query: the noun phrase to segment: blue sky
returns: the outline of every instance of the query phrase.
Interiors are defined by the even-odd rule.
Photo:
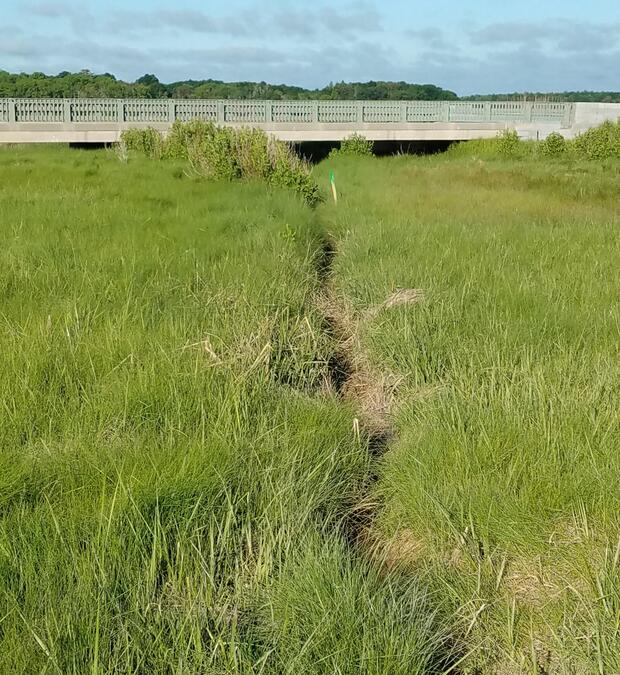
[[[156,74],[163,82],[188,78],[263,81],[322,87],[330,81],[384,79],[437,84],[461,94],[516,91],[599,90],[620,90],[620,0],[519,0],[505,3],[501,0],[432,0],[354,0],[350,2],[295,0],[233,0],[227,2],[135,0],[96,2],[88,0],[0,0],[0,69],[12,71],[42,71],[48,73],[86,68],[96,72],[111,72],[124,79],[132,80],[147,72]]]

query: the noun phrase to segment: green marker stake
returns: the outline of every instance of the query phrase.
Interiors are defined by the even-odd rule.
[[[332,193],[335,204],[339,203],[338,202],[338,199],[335,180],[335,175],[333,171],[330,171],[330,176],[329,176],[331,188]]]

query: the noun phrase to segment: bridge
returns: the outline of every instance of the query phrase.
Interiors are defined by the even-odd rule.
[[[150,99],[0,99],[0,143],[110,143],[118,141],[123,129],[152,127],[164,133],[175,120],[203,119],[220,125],[258,127],[282,140],[291,142],[338,141],[357,132],[374,141],[452,141],[494,137],[502,130],[514,128],[523,139],[544,138],[554,130],[569,138],[608,119],[620,120],[620,104],[507,101],[289,101]]]

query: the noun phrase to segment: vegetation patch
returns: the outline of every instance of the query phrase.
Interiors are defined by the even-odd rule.
[[[542,156],[551,158],[556,157],[560,157],[566,154],[568,149],[568,145],[566,140],[559,132],[552,132],[540,144],[540,152]]]
[[[313,177],[309,164],[299,157],[289,145],[270,136],[259,129],[219,127],[209,122],[195,120],[185,123],[176,120],[166,137],[152,128],[126,130],[122,135],[121,142],[130,150],[140,152],[153,159],[168,159],[187,160],[195,173],[210,180],[229,181],[239,180],[264,182],[271,186],[291,189],[302,197],[308,205],[315,206],[321,199],[319,188]]]
[[[4,357],[0,378],[0,671],[82,673],[429,673],[620,672],[618,626],[620,575],[619,459],[620,313],[617,289],[620,162],[612,156],[599,160],[567,151],[543,156],[540,144],[503,139],[510,152],[498,154],[499,139],[481,142],[492,160],[457,149],[434,157],[399,156],[368,162],[344,153],[328,162],[339,177],[340,200],[311,207],[289,190],[269,189],[279,160],[263,134],[218,132],[201,124],[176,125],[169,137],[141,133],[116,150],[83,153],[60,147],[3,148],[0,152],[0,207],[7,225],[0,257],[0,349]],[[315,173],[327,185],[329,171],[323,166]],[[600,133],[607,144],[616,132],[609,127]]]
[[[620,526],[615,503],[619,465],[616,447],[620,438],[618,344],[615,336],[619,315],[616,281],[620,258],[618,203],[620,162],[576,157],[564,166],[555,158],[499,155],[495,138],[482,144],[494,148],[496,160],[459,161],[458,149],[432,158],[393,157],[370,164],[346,157],[332,159],[333,169],[356,189],[344,191],[336,209],[327,204],[320,208],[339,244],[330,284],[355,317],[358,346],[372,373],[392,373],[398,383],[390,406],[391,440],[375,468],[377,476],[366,497],[374,515],[367,536],[370,549],[391,568],[407,569],[417,578],[430,576],[434,596],[450,607],[463,658],[460,672],[615,672],[619,667],[618,633],[613,619],[618,600],[618,537]],[[396,289],[424,289],[424,301],[386,304]],[[535,152],[536,144],[519,141],[519,149]]]
[[[113,152],[47,147],[0,151],[0,207],[9,225],[0,255],[1,349],[6,356],[0,374],[0,579],[0,671],[14,673],[315,672],[421,674],[437,670],[449,651],[447,621],[428,595],[424,580],[379,570],[350,546],[342,526],[367,481],[370,463],[366,439],[356,431],[351,406],[319,384],[329,377],[334,344],[314,301],[324,286],[330,256],[316,212],[284,190],[271,191],[258,182],[215,182],[208,191],[200,182],[174,179],[167,164],[140,157],[119,164]],[[84,172],[98,163],[97,181],[84,182]],[[14,191],[26,179],[29,191]]]
[[[574,142],[574,148],[577,154],[591,160],[597,160],[613,158],[620,158],[620,119],[615,123],[608,121],[604,122],[601,126],[588,130],[576,138]]]
[[[373,149],[374,145],[373,141],[367,139],[362,135],[355,133],[346,138],[340,143],[340,147],[333,150],[330,154],[332,157],[340,155],[365,156],[371,156],[373,153]]]
[[[544,161],[555,158],[571,161],[588,160],[596,161],[620,158],[620,120],[616,122],[606,121],[599,126],[585,131],[572,140],[567,140],[558,132],[554,132],[542,141],[528,141],[520,139],[515,130],[505,130],[493,139],[467,141],[453,145],[448,151],[450,155],[474,157],[481,159],[514,159]]]

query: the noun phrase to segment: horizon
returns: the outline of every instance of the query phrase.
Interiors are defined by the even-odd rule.
[[[114,73],[119,80],[134,81],[145,73],[155,73],[162,83],[206,78],[226,82],[263,82],[313,89],[322,88],[333,82],[364,82],[371,81],[429,83],[463,96],[487,93],[605,91],[618,91],[617,65],[620,61],[620,14],[612,0],[600,0],[594,8],[575,2],[548,1],[545,6],[526,0],[508,9],[486,0],[480,0],[465,7],[451,0],[437,0],[431,8],[398,0],[383,4],[361,1],[335,6],[324,4],[305,10],[300,0],[272,1],[260,7],[252,0],[230,0],[225,9],[195,0],[183,0],[173,8],[162,2],[152,6],[144,0],[135,0],[121,5],[115,0],[104,9],[90,0],[85,2],[48,0],[23,4],[10,0],[0,30],[0,63],[3,71],[53,73],[84,70]]]

